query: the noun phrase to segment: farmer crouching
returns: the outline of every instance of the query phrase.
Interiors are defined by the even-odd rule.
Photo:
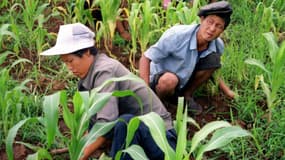
[[[89,91],[99,86],[107,80],[111,78],[124,76],[131,73],[120,63],[116,60],[110,58],[103,54],[98,53],[94,45],[94,38],[95,34],[87,27],[80,23],[61,25],[60,27],[55,46],[41,53],[41,55],[49,56],[54,55],[60,55],[61,59],[72,73],[80,79],[78,86],[79,91]],[[121,97],[111,97],[103,109],[98,112],[94,118],[94,123],[99,122],[106,122],[113,121],[119,118],[124,119],[127,123],[132,117],[148,113],[152,111],[158,114],[165,121],[167,139],[172,148],[176,148],[176,134],[173,128],[171,116],[169,112],[165,108],[159,99],[148,87],[145,83],[132,81],[122,81],[120,82],[115,82],[103,88],[100,92],[112,92],[116,90],[131,90],[140,98],[143,104],[141,109],[135,98],[131,96]],[[118,122],[110,133],[97,139],[91,144],[85,148],[84,153],[81,159],[85,160],[107,140],[110,137],[112,141],[110,156],[114,158],[118,150],[124,149],[125,140],[127,132],[127,125],[123,122]],[[147,126],[141,123],[132,142],[134,144],[140,145],[144,150],[149,159],[162,160],[164,159],[164,154],[154,141]],[[120,159],[131,159],[129,155],[125,155]]]

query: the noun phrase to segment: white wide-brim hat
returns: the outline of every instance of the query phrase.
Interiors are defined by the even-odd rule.
[[[95,33],[91,31],[88,27],[80,23],[75,23],[73,24],[61,25],[59,29],[55,46],[39,54],[42,55],[48,56],[53,55],[60,55],[72,53],[76,51],[94,46],[94,39]]]

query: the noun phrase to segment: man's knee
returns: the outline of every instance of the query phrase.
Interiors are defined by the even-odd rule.
[[[179,81],[178,77],[173,73],[167,72],[163,74],[160,78],[156,87],[157,88],[162,92],[174,92],[179,82]]]

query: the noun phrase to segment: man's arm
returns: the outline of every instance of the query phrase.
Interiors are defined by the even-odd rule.
[[[219,87],[225,94],[227,96],[232,99],[235,98],[235,94],[225,83],[220,77],[218,81]]]
[[[91,144],[87,146],[84,150],[83,156],[82,156],[80,160],[88,160],[88,157],[96,150],[106,142],[106,138],[101,136],[102,137],[99,137]]]
[[[143,56],[145,55],[143,54],[140,59],[139,64],[139,74],[141,78],[145,81],[147,85],[149,85],[149,81],[150,69],[150,61],[147,57]]]

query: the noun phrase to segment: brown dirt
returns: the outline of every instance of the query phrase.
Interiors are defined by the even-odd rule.
[[[27,149],[24,145],[20,144],[14,144],[13,148],[14,154],[14,160],[22,160],[26,158],[28,154],[31,154],[32,153],[31,150]],[[1,160],[5,160],[9,159],[7,157],[7,155],[4,149],[1,149],[0,152],[0,158]]]

